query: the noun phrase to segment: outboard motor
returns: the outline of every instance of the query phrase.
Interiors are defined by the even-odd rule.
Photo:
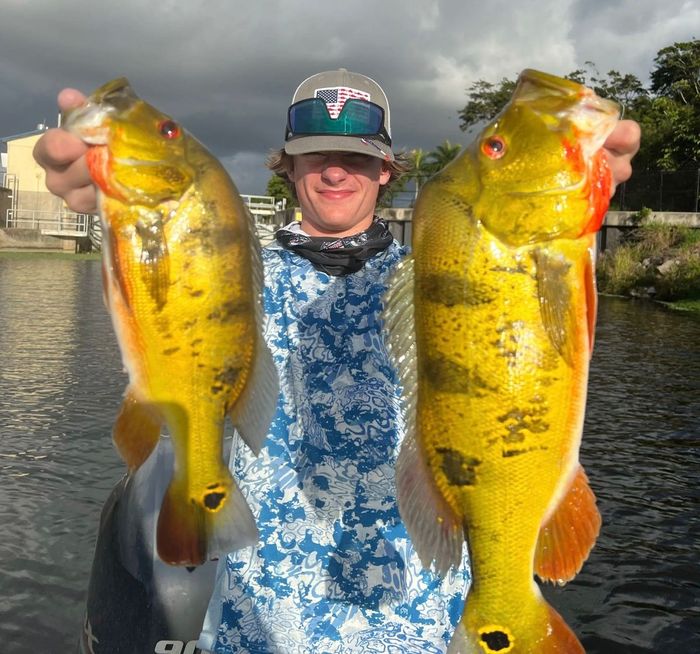
[[[115,487],[103,507],[88,591],[86,614],[78,650],[79,654],[197,654],[201,651],[195,647],[213,589],[217,565],[215,560],[194,568],[172,566],[162,562],[156,554],[156,529],[158,512],[172,474],[174,456],[170,439],[164,436],[144,464],[134,474],[125,476]],[[231,439],[225,439],[226,460],[229,454]]]

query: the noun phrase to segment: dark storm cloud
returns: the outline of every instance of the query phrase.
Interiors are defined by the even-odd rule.
[[[514,76],[525,66],[564,74],[593,59],[601,71],[614,69],[644,74],[660,46],[691,38],[690,28],[700,23],[696,3],[671,0],[657,10],[651,0],[615,3],[612,8],[601,0],[496,0],[487,3],[470,0],[351,0],[323,5],[314,0],[241,2],[222,0],[126,0],[97,3],[84,0],[4,0],[0,6],[0,136],[32,130],[38,122],[56,123],[55,95],[64,85],[88,91],[114,77],[127,75],[138,94],[179,120],[223,160],[245,193],[262,193],[269,176],[262,165],[267,150],[281,146],[287,104],[298,82],[316,71],[343,67],[370,75],[384,87],[391,101],[393,137],[398,148],[430,150],[446,139],[463,143],[467,138],[459,129],[457,111],[466,103],[466,89],[477,79],[497,80]]]

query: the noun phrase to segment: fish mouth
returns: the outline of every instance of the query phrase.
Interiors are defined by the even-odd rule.
[[[576,131],[585,155],[589,155],[602,147],[605,141],[616,125],[619,115],[619,107],[617,103],[599,96],[591,89],[577,82],[531,69],[526,69],[520,75],[514,97],[515,102],[527,105],[529,109],[541,116],[543,120],[555,131],[563,123],[570,123]]]
[[[125,77],[120,77],[105,84],[89,96],[82,105],[66,111],[62,116],[62,127],[77,136],[89,145],[104,145],[108,143],[110,118],[115,114],[125,112],[132,108],[138,98]]]
[[[104,145],[108,143],[109,131],[108,122],[110,114],[114,113],[114,109],[94,104],[88,100],[86,103],[65,113],[62,119],[62,127],[71,133],[77,136],[86,143],[92,145]]]

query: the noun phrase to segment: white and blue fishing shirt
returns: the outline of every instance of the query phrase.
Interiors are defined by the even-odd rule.
[[[470,579],[466,553],[460,570],[451,569],[444,580],[423,569],[397,512],[394,465],[403,431],[397,378],[383,342],[380,323],[381,299],[390,272],[406,251],[396,242],[369,260],[360,271],[343,276],[331,276],[314,268],[310,261],[276,244],[264,249],[266,284],[264,297],[266,317],[265,337],[279,371],[281,394],[269,436],[258,458],[244,444],[235,442],[230,467],[257,519],[260,535],[259,545],[231,553],[219,564],[215,589],[198,646],[218,654],[438,654],[444,652],[460,616]]]

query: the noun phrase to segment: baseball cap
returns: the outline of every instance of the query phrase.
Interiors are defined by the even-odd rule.
[[[322,151],[346,151],[366,154],[390,161],[395,160],[391,147],[390,114],[387,96],[377,82],[366,76],[341,69],[318,73],[307,78],[296,89],[289,109],[284,148],[287,154],[294,155]]]

